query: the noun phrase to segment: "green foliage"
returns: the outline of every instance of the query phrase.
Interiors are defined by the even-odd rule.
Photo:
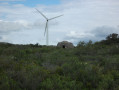
[[[114,44],[113,41],[110,42],[109,36],[108,39],[102,43],[102,41],[100,42],[92,43],[92,41],[87,42],[89,43],[81,42],[74,48],[70,49],[64,49],[53,46],[42,46],[37,44],[33,45],[34,44],[26,45],[14,45],[6,43],[0,43],[0,90],[119,90],[119,51],[118,42],[117,40]],[[108,45],[107,46],[107,42],[112,43]]]
[[[111,34],[106,37],[106,40],[102,40],[101,43],[104,44],[108,45],[112,44],[119,43],[119,35],[115,33]]]

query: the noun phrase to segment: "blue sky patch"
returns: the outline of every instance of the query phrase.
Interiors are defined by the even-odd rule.
[[[60,4],[60,0],[29,0],[21,1],[17,0],[19,1],[15,0],[17,1],[9,1],[11,0],[6,1],[8,0],[4,1],[1,0],[0,3],[9,2],[7,3],[14,4],[22,4],[26,6],[33,7],[39,4],[46,5],[55,5]]]

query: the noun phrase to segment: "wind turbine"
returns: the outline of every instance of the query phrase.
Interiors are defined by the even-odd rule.
[[[48,25],[49,21],[62,16],[64,15],[60,15],[49,19],[42,13],[37,9],[36,9],[46,20],[46,24],[45,28],[44,37],[46,34],[46,44],[48,47],[49,43],[49,38]]]

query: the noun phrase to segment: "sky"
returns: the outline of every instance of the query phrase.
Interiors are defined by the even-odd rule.
[[[88,42],[89,40],[96,41],[104,40],[108,34],[117,33],[119,34],[119,0],[0,0],[0,42],[7,42],[15,44],[34,44],[38,43],[41,45],[45,45],[46,43],[46,36],[44,36],[44,33],[46,21],[42,15],[36,11],[35,7],[36,8],[44,14],[47,18],[51,18],[63,14],[63,16],[50,21],[49,24],[49,44],[52,45],[57,45],[57,43],[63,41],[67,41],[72,42],[76,46],[78,42],[83,41]]]

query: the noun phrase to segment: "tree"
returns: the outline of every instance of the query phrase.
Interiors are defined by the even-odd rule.
[[[106,37],[106,40],[117,40],[119,38],[118,34],[114,33],[109,35]]]

